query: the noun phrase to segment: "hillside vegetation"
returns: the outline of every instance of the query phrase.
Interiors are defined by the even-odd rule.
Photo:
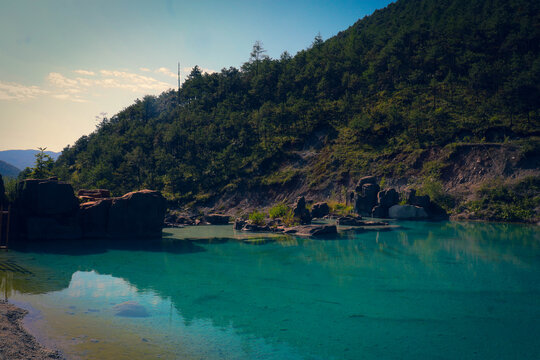
[[[310,47],[292,56],[285,51],[278,60],[265,57],[259,42],[255,45],[250,58],[241,68],[225,68],[218,73],[204,74],[195,66],[179,92],[171,89],[157,97],[147,96],[110,118],[104,118],[93,133],[65,148],[55,165],[54,173],[78,187],[105,187],[118,194],[144,187],[162,190],[169,200],[180,204],[211,199],[239,191],[298,188],[308,191],[321,191],[339,184],[346,186],[359,175],[372,174],[391,179],[407,176],[411,167],[416,166],[418,176],[427,175],[441,178],[450,165],[436,157],[427,166],[415,164],[418,159],[429,158],[434,150],[450,156],[459,144],[505,143],[516,147],[519,154],[537,155],[540,131],[540,2],[533,0],[400,0],[363,19],[326,41],[317,36]]]

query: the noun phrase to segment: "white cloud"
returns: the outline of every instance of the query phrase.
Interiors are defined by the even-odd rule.
[[[140,67],[139,70],[145,72],[150,72],[151,70],[151,69],[143,67]]]
[[[95,74],[95,72],[86,70],[74,70],[75,73],[82,75],[90,76],[94,76]]]
[[[0,81],[0,100],[17,100],[15,101],[30,99],[40,95],[48,93],[48,91],[42,89],[37,86],[27,86],[22,84],[11,82],[6,82]]]
[[[77,87],[78,85],[78,81],[73,79],[68,78],[59,73],[53,72],[52,72],[48,74],[47,79],[49,82],[55,86],[63,88],[70,88]]]
[[[160,73],[173,78],[177,78],[177,74],[176,74],[169,69],[165,67],[161,67],[155,70],[156,73]]]

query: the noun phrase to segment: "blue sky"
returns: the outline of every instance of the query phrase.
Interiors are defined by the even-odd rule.
[[[0,150],[33,148],[46,146],[49,150],[58,151],[81,136],[94,130],[97,116],[104,112],[111,116],[146,94],[158,94],[166,89],[176,87],[176,67],[179,60],[184,74],[196,64],[208,71],[218,71],[224,67],[238,67],[248,59],[253,43],[257,40],[262,41],[269,57],[277,58],[284,50],[292,54],[309,46],[318,32],[326,39],[349,27],[359,19],[388,4],[390,0],[348,1],[280,1],[184,1],[166,0],[160,1],[90,0],[0,0]]]

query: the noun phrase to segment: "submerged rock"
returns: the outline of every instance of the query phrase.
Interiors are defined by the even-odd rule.
[[[347,215],[349,216],[344,216],[337,219],[336,222],[339,225],[354,226],[358,226],[363,225],[362,217],[361,216],[357,216]]]
[[[285,233],[292,233],[291,230],[295,230],[294,234],[298,236],[316,237],[324,235],[337,235],[337,229],[336,225],[305,225],[303,226],[298,226],[291,228],[286,229]]]
[[[115,316],[125,317],[138,318],[148,317],[150,316],[145,307],[133,301],[128,301],[116,305],[112,308],[115,313]]]

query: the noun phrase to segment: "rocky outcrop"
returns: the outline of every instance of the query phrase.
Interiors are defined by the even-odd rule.
[[[311,215],[309,211],[306,207],[306,202],[304,197],[302,196],[303,197],[299,197],[294,207],[293,208],[293,215],[302,225],[309,224],[311,223],[311,219],[312,219]]]
[[[320,202],[312,205],[311,212],[311,216],[314,218],[322,218],[330,213],[330,209],[327,203],[325,202]]]
[[[376,182],[376,178],[372,176],[361,178],[355,189],[355,199],[354,204],[355,211],[359,214],[363,216],[371,216],[372,211],[373,207],[377,204],[377,196],[380,189],[378,184]]]
[[[80,223],[84,238],[102,238],[107,236],[108,231],[109,211],[112,203],[112,199],[104,199],[96,201],[81,204],[80,209]]]
[[[416,195],[416,191],[413,189],[409,189],[406,193],[407,203],[411,205],[422,207],[426,212],[428,216],[431,220],[444,220],[448,219],[448,215],[445,210],[435,203],[431,201],[430,197],[427,195],[420,196]]]
[[[204,221],[211,225],[227,225],[229,222],[230,218],[228,215],[218,214],[209,214],[204,216]]]
[[[154,238],[161,237],[163,219],[165,214],[166,206],[166,202],[160,192],[151,190],[139,190],[141,191],[130,192],[119,198],[112,198],[112,202],[110,206],[108,219],[107,234],[110,237],[121,237]]]
[[[70,184],[53,180],[28,179],[23,181],[19,182],[14,207],[16,219],[16,231],[28,240],[34,240],[43,239],[47,240],[58,239],[77,239],[82,237],[82,232],[78,220],[78,215],[79,203]]]
[[[51,216],[67,216],[75,214],[79,207],[79,202],[75,196],[71,184],[66,183],[55,180],[48,180],[29,179],[19,182],[17,190],[16,207],[22,211],[25,216],[36,216],[40,217]]]
[[[389,217],[394,219],[409,220],[414,220],[427,219],[428,215],[425,210],[421,207],[412,205],[395,205],[389,208]]]
[[[106,198],[80,204],[74,193],[70,184],[54,180],[43,180],[29,179],[19,182],[14,208],[16,220],[16,230],[21,239],[34,240],[47,240],[93,238],[107,237],[112,238],[150,238],[161,237],[161,231],[165,209],[165,200],[158,191],[144,190],[129,193],[119,198]]]
[[[94,201],[99,199],[110,198],[111,194],[109,190],[103,189],[82,189],[77,192],[77,196],[80,200],[85,201]]]
[[[363,224],[362,217],[360,216],[355,216],[349,215],[347,216],[339,217],[336,221],[337,224],[341,226],[356,226],[361,225]]]

